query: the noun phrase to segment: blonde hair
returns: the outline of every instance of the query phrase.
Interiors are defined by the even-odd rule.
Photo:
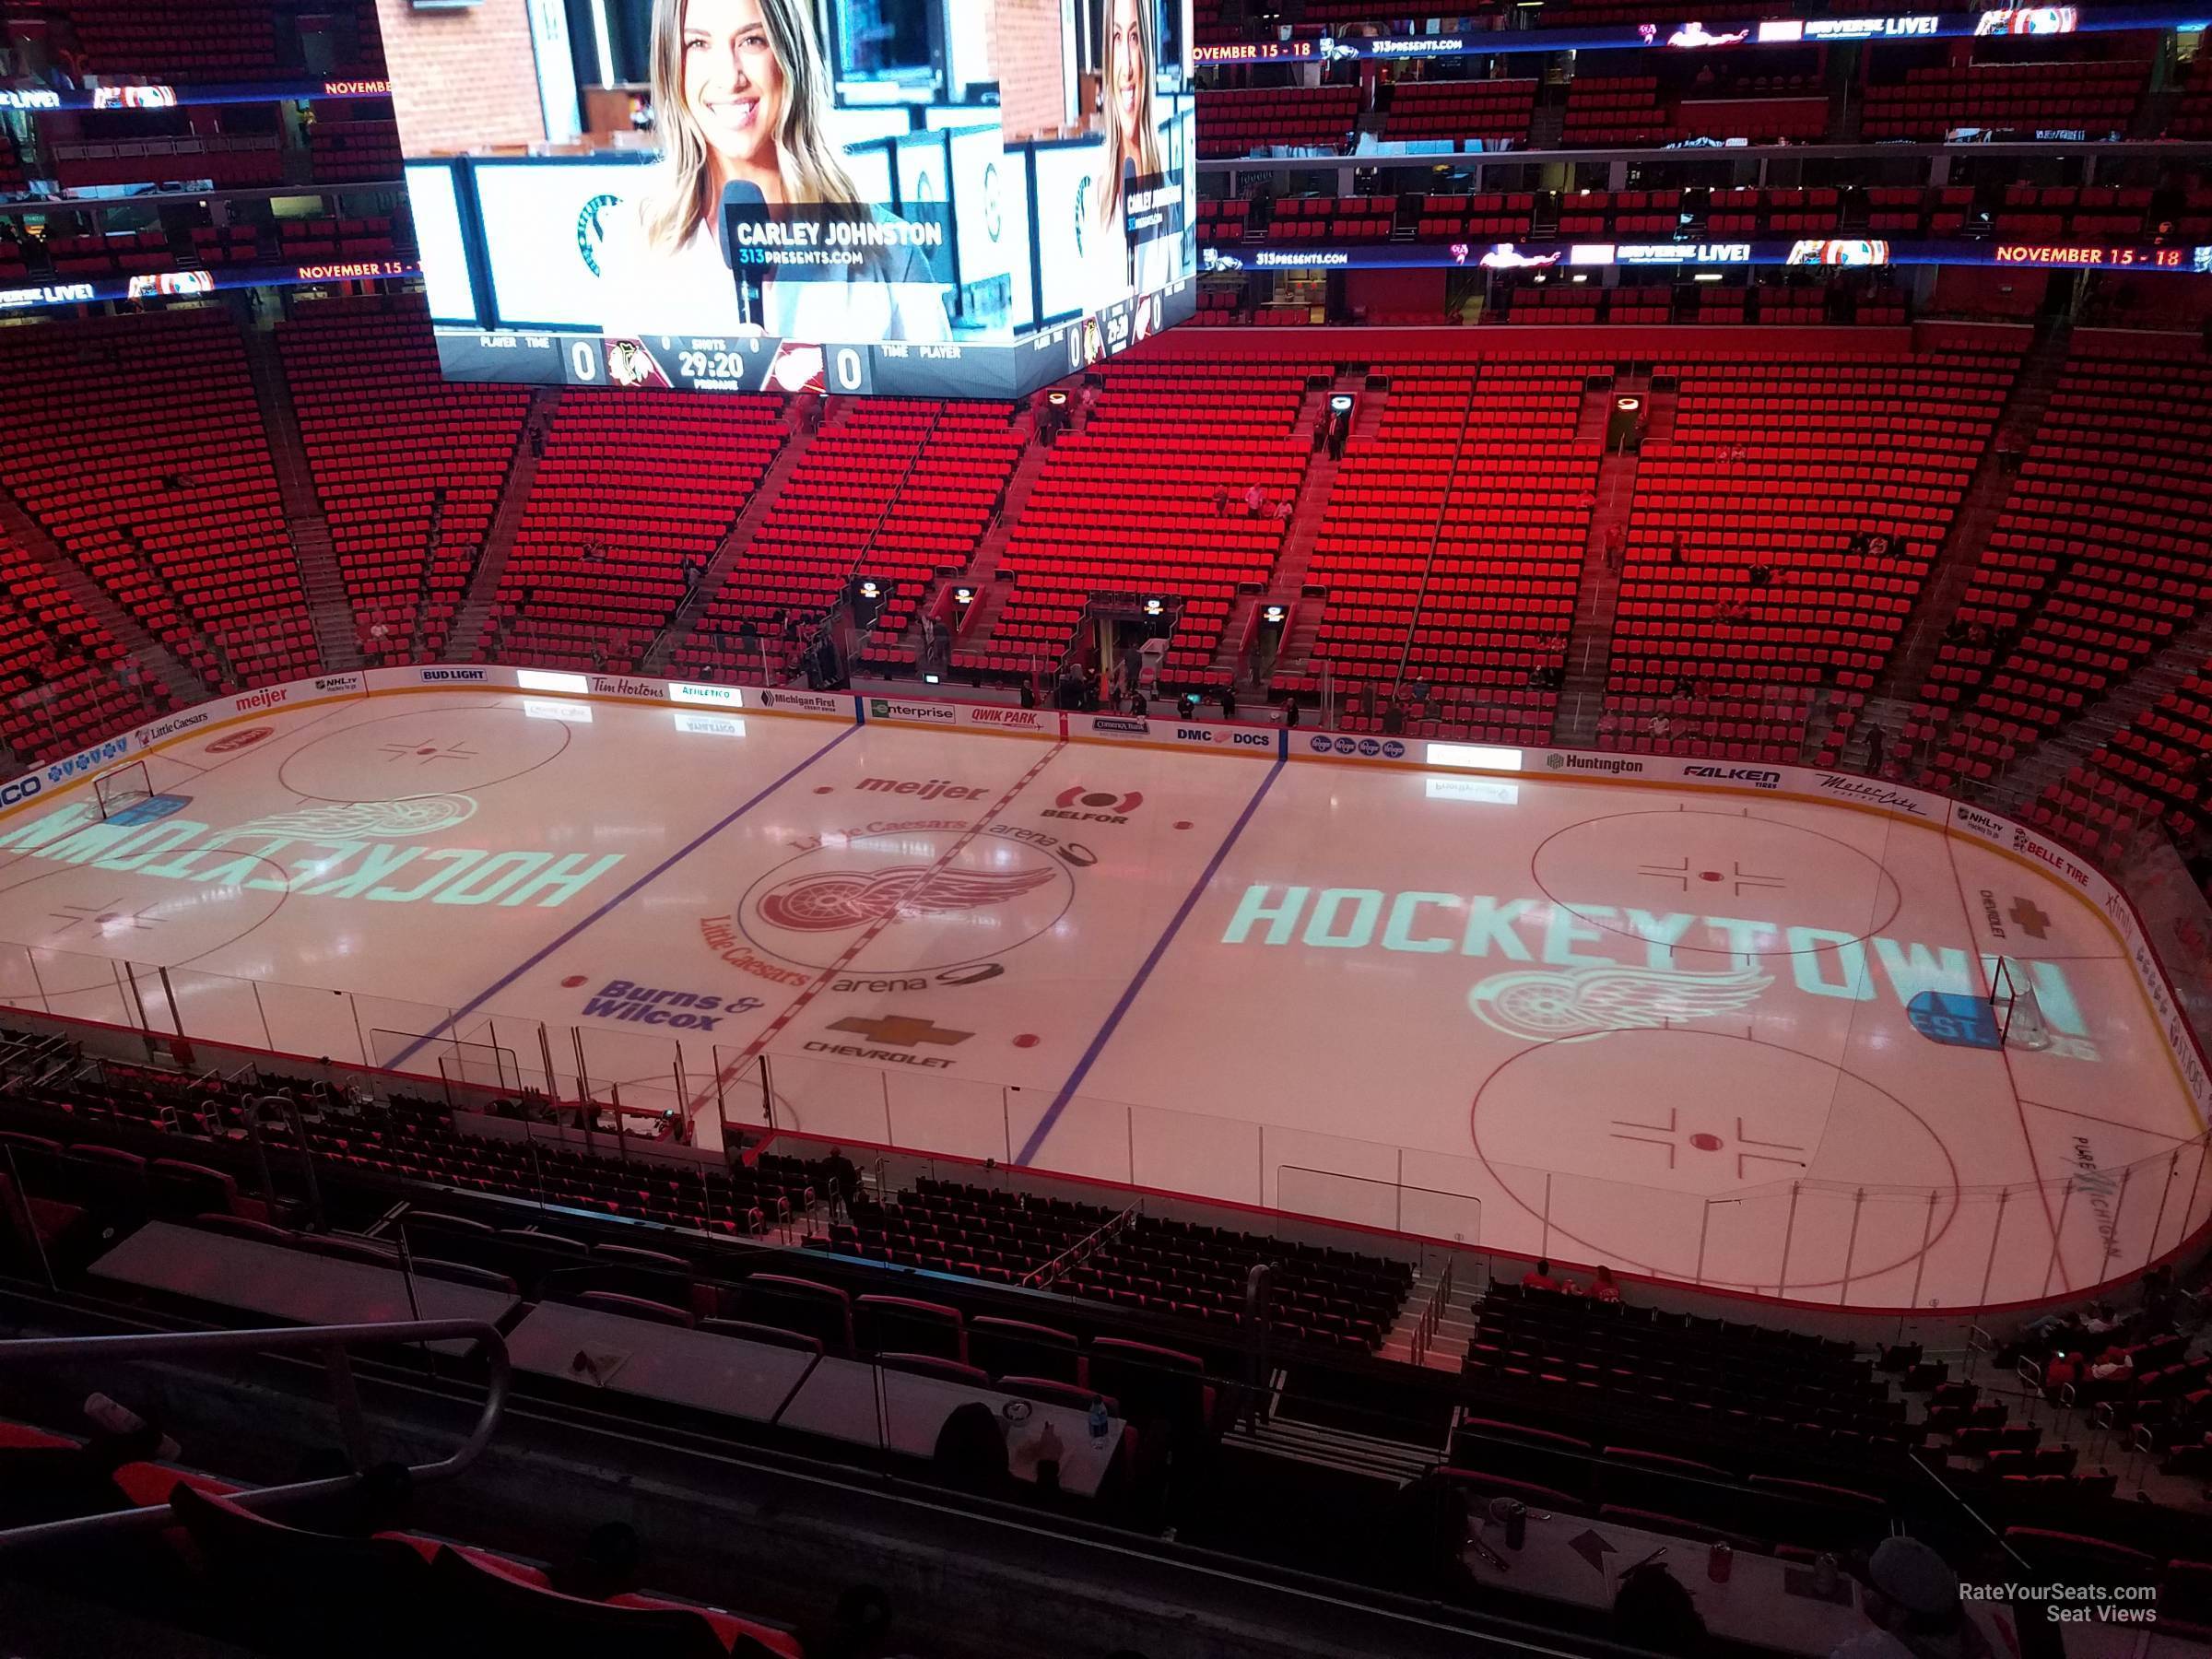
[[[1124,132],[1116,92],[1122,30],[1112,23],[1117,0],[1105,0],[1106,45],[1101,63],[1100,88],[1107,161],[1106,177],[1100,181],[1097,213],[1101,226],[1112,223],[1121,213],[1124,194],[1124,160],[1134,159],[1137,177],[1157,176],[1162,170],[1153,113],[1159,49],[1155,0],[1135,0],[1143,59],[1137,77],[1139,105],[1134,132]]]
[[[759,0],[765,29],[784,78],[785,93],[774,139],[785,201],[857,206],[862,197],[828,132],[831,79],[806,0]],[[665,251],[681,246],[703,224],[712,224],[719,204],[713,197],[711,149],[684,97],[684,18],[688,0],[654,0],[650,78],[655,125],[663,145],[662,184],[639,208],[648,242]]]

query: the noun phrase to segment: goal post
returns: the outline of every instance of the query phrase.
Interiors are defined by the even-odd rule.
[[[1991,975],[1990,1006],[2002,1046],[2038,1051],[2050,1048],[2052,1039],[2033,987],[2027,976],[2010,959],[1996,958]]]
[[[95,775],[94,790],[101,819],[111,821],[128,818],[154,797],[149,775],[144,760],[134,760]]]

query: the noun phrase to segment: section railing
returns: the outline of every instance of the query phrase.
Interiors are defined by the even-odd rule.
[[[461,1445],[446,1457],[408,1466],[406,1474],[416,1483],[451,1478],[471,1466],[489,1443],[502,1418],[511,1385],[511,1364],[505,1342],[491,1323],[472,1318],[334,1325],[96,1336],[41,1337],[0,1342],[0,1369],[76,1362],[112,1364],[236,1353],[319,1352],[326,1360],[332,1400],[350,1447],[363,1444],[359,1406],[348,1357],[357,1347],[468,1340],[481,1349],[487,1364],[487,1393],[478,1418]],[[0,1530],[0,1551],[53,1542],[156,1527],[171,1522],[171,1509],[166,1503]],[[227,1500],[254,1512],[351,1489],[361,1477],[358,1473],[238,1491]]]

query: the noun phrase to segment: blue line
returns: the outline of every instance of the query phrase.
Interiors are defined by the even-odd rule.
[[[385,1065],[388,1069],[397,1069],[439,1036],[439,1030],[450,1028],[559,950],[740,818],[765,799],[862,728],[853,724],[816,750],[562,934],[522,961],[494,983],[481,991],[429,1033],[419,1037]]]
[[[1287,758],[1279,750],[1277,759],[1187,894],[1168,926],[1129,983],[1062,1088],[1013,1161],[1018,1166],[1030,1163],[1106,1045],[1219,869],[1287,763]]]

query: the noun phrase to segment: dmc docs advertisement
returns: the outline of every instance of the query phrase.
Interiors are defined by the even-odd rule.
[[[1060,378],[1194,313],[1196,252],[1190,0],[484,0],[473,8],[417,7],[391,20],[389,52],[409,192],[442,365],[453,378],[575,385],[1007,397]],[[460,43],[488,61],[454,68]]]

